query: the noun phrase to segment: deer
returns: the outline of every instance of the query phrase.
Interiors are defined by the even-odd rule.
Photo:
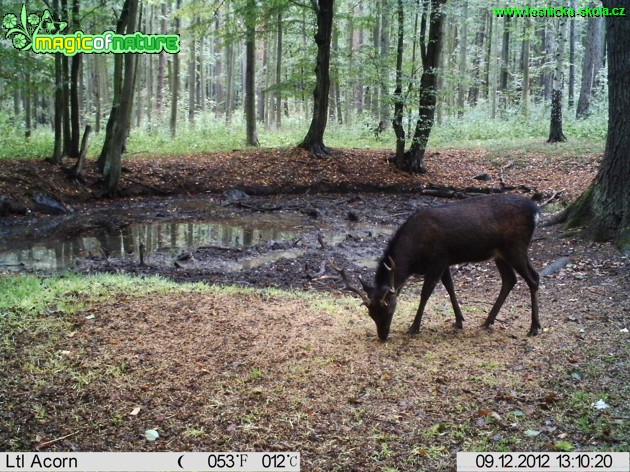
[[[531,200],[521,196],[501,194],[469,198],[445,205],[422,208],[409,217],[394,234],[378,262],[373,285],[359,278],[364,291],[350,284],[345,268],[339,269],[331,263],[333,269],[341,275],[346,289],[359,295],[376,325],[378,338],[382,341],[387,341],[399,293],[411,275],[424,275],[420,302],[416,315],[408,331],[410,335],[418,335],[426,303],[440,280],[449,296],[455,315],[455,327],[462,330],[464,319],[456,297],[450,265],[479,262],[493,259],[501,276],[501,289],[495,302],[482,326],[487,329],[491,328],[505,300],[517,282],[516,272],[520,275],[528,285],[531,296],[531,323],[528,336],[536,336],[542,330],[538,313],[538,297],[539,275],[532,265],[528,253],[532,237],[540,215],[537,205]]]

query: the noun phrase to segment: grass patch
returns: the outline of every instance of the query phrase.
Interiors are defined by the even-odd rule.
[[[581,369],[593,382],[567,385],[566,365],[557,360],[568,356],[558,340],[567,340],[571,327],[560,325],[552,332],[534,339],[513,335],[526,329],[528,318],[519,319],[506,330],[490,332],[474,327],[472,318],[463,331],[456,332],[432,307],[419,336],[410,339],[402,333],[416,312],[409,300],[397,315],[391,340],[385,344],[376,341],[373,324],[355,299],[332,294],[174,283],[163,279],[115,275],[44,277],[21,276],[0,278],[1,328],[10,348],[0,359],[0,368],[11,374],[1,380],[0,406],[13,414],[0,429],[0,448],[32,450],[36,434],[58,437],[80,430],[81,434],[70,440],[86,449],[98,450],[123,444],[130,450],[146,450],[147,444],[140,433],[153,426],[161,433],[153,448],[241,450],[276,446],[302,451],[303,469],[347,470],[355,465],[363,470],[446,470],[454,461],[454,450],[485,451],[518,450],[627,450],[628,426],[617,422],[627,391],[603,391],[601,379],[625,352],[590,348],[588,357],[601,358],[605,369],[589,362]],[[600,398],[611,404],[611,411],[592,408]],[[54,450],[67,449],[69,443],[59,441]],[[28,397],[15,395],[28,385]]]
[[[551,145],[547,144],[550,111],[547,107],[533,106],[529,119],[524,118],[516,112],[508,112],[492,121],[486,105],[468,110],[464,118],[446,117],[443,124],[434,126],[429,143],[429,149],[487,149],[492,157],[504,157],[514,160],[529,153],[536,153],[555,157],[562,156],[568,159],[592,152],[602,152],[607,130],[607,115],[604,109],[597,108],[591,116],[583,120],[576,120],[573,114],[565,114],[563,125],[568,142]],[[129,140],[127,159],[139,156],[172,156],[216,152],[225,152],[245,148],[245,125],[242,113],[237,113],[230,124],[210,113],[197,115],[194,125],[184,121],[180,124],[176,137],[171,136],[168,122],[154,122],[151,127],[145,126],[132,129]],[[341,124],[331,120],[326,128],[325,142],[330,148],[395,149],[395,137],[391,127],[377,138],[372,131],[378,121],[366,116],[354,118],[351,124]],[[54,136],[49,128],[34,129],[30,139],[24,139],[23,131],[6,122],[0,124],[0,158],[27,158],[42,159],[51,156]],[[261,146],[268,148],[293,147],[300,143],[306,134],[310,122],[301,118],[284,119],[281,129],[266,129],[259,125],[258,134]],[[92,135],[89,153],[90,158],[95,159],[100,152],[104,138],[104,132]]]

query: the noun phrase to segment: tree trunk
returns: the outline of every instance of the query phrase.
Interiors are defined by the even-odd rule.
[[[383,124],[384,128],[388,130],[391,119],[391,115],[389,99],[389,73],[390,25],[390,20],[391,12],[389,0],[381,0],[381,17],[380,40],[380,51],[381,73],[379,78],[380,84],[380,95],[379,118],[379,122]]]
[[[569,18],[570,25],[569,40],[569,68],[568,91],[568,106],[570,109],[574,107],[575,75],[575,18]],[[575,0],[571,0],[570,5],[572,7],[575,9]]]
[[[555,65],[553,79],[553,86],[550,131],[548,143],[565,142],[566,138],[563,132],[562,125],[562,96],[563,74],[563,68],[564,52],[566,40],[566,25],[567,21],[566,17],[559,17],[557,20],[557,29],[555,59]]]
[[[216,114],[225,113],[225,101],[223,81],[223,69],[222,52],[223,40],[220,35],[221,27],[221,15],[217,14],[215,22],[214,34],[215,38],[212,44],[214,49],[214,64],[212,76],[213,77],[212,86],[212,97],[214,100],[214,110]]]
[[[458,94],[457,97],[457,114],[460,119],[464,114],[465,98],[466,71],[467,53],[467,33],[468,1],[465,0],[462,9],[462,21],[460,42],[459,68]]]
[[[123,58],[121,54],[114,54],[114,77],[112,107],[106,126],[104,143],[99,157],[97,161],[97,165],[100,172],[106,174],[109,172],[110,160],[109,162],[110,151],[113,141],[114,124],[119,118],[119,112],[121,96],[123,64]],[[127,23],[132,0],[125,0],[116,28],[116,34],[123,34],[126,28]]]
[[[485,78],[483,82],[484,86],[483,90],[484,92],[483,96],[486,98],[490,97],[491,89],[491,79],[493,83],[494,81],[491,77],[492,62],[494,61],[493,56],[493,44],[495,44],[493,26],[495,19],[494,15],[489,15],[488,22],[487,46],[486,48],[487,52],[486,57],[485,72],[484,76]]]
[[[157,78],[156,97],[156,110],[158,118],[162,116],[164,108],[164,88],[166,64],[166,51],[160,51],[158,58]],[[163,1],[160,8],[160,34],[167,34],[167,3]]]
[[[585,227],[584,235],[597,240],[614,240],[621,249],[626,251],[630,250],[630,193],[627,186],[630,181],[630,122],[627,118],[627,112],[630,108],[630,89],[627,85],[627,79],[630,75],[630,22],[614,17],[607,17],[607,46],[608,66],[609,112],[607,141],[602,164],[594,181],[586,192],[573,203],[565,212],[568,227]],[[610,8],[621,7],[625,0],[603,0],[604,7]]]
[[[255,60],[256,46],[255,39],[256,17],[256,4],[255,0],[248,0],[248,4],[246,14],[246,59],[245,82],[245,101],[246,123],[246,140],[248,146],[259,146],[259,143],[256,131],[256,105],[255,82]]]
[[[234,105],[234,64],[235,60],[234,55],[234,45],[231,39],[226,39],[227,42],[225,50],[226,58],[225,60],[226,64],[226,83],[225,87],[226,93],[226,106],[225,113],[226,123],[230,124],[231,122]]]
[[[69,156],[75,158],[79,158],[79,145],[81,137],[80,122],[79,87],[79,75],[81,71],[82,54],[76,54],[71,58],[70,75],[70,141]],[[78,20],[79,16],[79,4],[78,0],[73,0],[72,5],[72,19],[74,32],[80,29],[80,25]]]
[[[281,73],[282,73],[283,35],[282,16],[282,12],[280,9],[277,17],[277,26],[278,30],[277,34],[276,57],[276,72],[275,113],[276,128],[280,128],[282,120],[282,93],[281,89],[282,79]]]
[[[507,15],[504,19],[503,40],[502,44],[501,61],[499,84],[500,96],[500,106],[501,110],[507,109],[508,95],[509,65],[509,46],[510,40],[511,18]]]
[[[180,83],[180,63],[179,54],[174,54],[172,58],[173,76],[171,82],[172,89],[171,96],[170,131],[172,137],[176,137],[177,127],[177,118]],[[179,34],[180,24],[179,16],[176,16],[174,22],[174,34]],[[179,10],[181,6],[181,0],[177,0],[176,9]]]
[[[437,92],[437,81],[438,71],[437,67],[441,44],[442,34],[442,27],[445,15],[442,8],[446,0],[431,0],[430,26],[427,45],[424,44],[424,38],[421,38],[421,52],[423,67],[423,72],[421,77],[419,103],[419,117],[416,124],[412,145],[405,155],[405,161],[402,168],[412,173],[425,173],[426,169],[423,162],[427,144],[434,121]]]
[[[299,146],[318,155],[327,154],[331,151],[324,145],[323,138],[327,123],[328,109],[328,101],[330,86],[330,58],[332,26],[334,11],[334,0],[312,0],[317,16],[317,29],[315,40],[318,49],[315,69],[316,79],[316,85],[313,94],[314,103],[312,120],[306,136]]]
[[[60,54],[55,54],[55,92],[54,96],[55,100],[54,111],[54,146],[52,160],[55,164],[61,164],[63,155],[62,150],[62,146],[63,132],[62,128],[64,100],[62,86],[63,88],[62,67],[62,59]]]
[[[525,20],[523,44],[522,67],[523,74],[522,79],[521,109],[524,118],[529,118],[529,96],[530,86],[529,88],[530,72],[529,62],[530,56],[530,18],[526,16]]]
[[[551,100],[551,98],[553,87],[553,74],[549,73],[550,64],[554,61],[551,60],[551,52],[553,48],[553,37],[552,33],[548,27],[549,22],[544,22],[543,27],[541,31],[542,35],[542,42],[543,49],[541,57],[542,59],[540,81],[543,93],[543,98],[544,102]]]
[[[122,156],[129,131],[135,79],[136,63],[137,55],[132,53],[123,54],[124,58],[124,76],[120,96],[120,103],[112,129],[112,141],[109,147],[109,151],[107,159],[109,164],[105,182],[105,190],[108,195],[112,196],[118,193],[118,186],[121,174],[122,166]],[[127,34],[133,34],[135,31],[138,9],[138,0],[129,0],[126,27]]]
[[[190,55],[188,65],[188,119],[191,124],[194,123],[195,109],[195,94],[196,72],[196,41],[194,37],[190,40]]]
[[[69,61],[69,57],[64,55],[62,58],[62,71],[63,81],[62,92],[64,97],[63,101],[64,105],[62,123],[63,121],[63,155],[70,156],[71,154],[72,143],[71,138],[70,108],[70,90],[69,88],[70,84]]]
[[[27,70],[24,74],[23,78],[24,82],[23,84],[24,88],[23,97],[24,95],[24,124],[25,126],[24,135],[27,140],[31,137],[32,123],[32,114],[31,93],[30,86],[31,78],[30,71]]]
[[[469,90],[468,101],[471,106],[476,106],[479,98],[480,83],[480,72],[483,54],[483,50],[486,32],[486,27],[488,14],[488,10],[484,10],[481,23],[475,37],[475,46],[476,52],[473,60],[472,73],[472,84]]]
[[[405,148],[405,133],[403,125],[404,99],[402,95],[402,68],[404,48],[404,9],[403,0],[397,0],[397,17],[398,21],[397,42],[396,67],[396,81],[394,95],[394,116],[392,125],[396,136],[396,153],[394,163],[398,169],[403,167],[405,158],[404,154]]]
[[[601,47],[599,40],[601,33],[598,29],[601,24],[600,18],[592,17],[587,19],[587,25],[585,31],[585,50],[583,59],[581,85],[576,111],[576,118],[583,118],[589,115],[590,109],[590,103],[592,96],[592,86],[597,72],[595,66],[597,52]],[[591,6],[595,6],[594,2]]]

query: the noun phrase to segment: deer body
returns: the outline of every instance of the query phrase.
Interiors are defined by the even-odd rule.
[[[501,289],[496,301],[483,325],[487,328],[493,324],[500,309],[509,293],[516,283],[516,272],[526,280],[531,294],[532,318],[529,336],[537,335],[541,328],[539,320],[537,294],[539,278],[529,259],[528,249],[539,215],[538,207],[530,200],[523,197],[507,195],[496,195],[471,198],[442,206],[423,208],[411,216],[399,229],[390,241],[378,265],[373,286],[361,281],[368,298],[363,297],[372,318],[376,322],[378,336],[382,341],[387,339],[396,305],[396,298],[408,278],[412,275],[424,275],[424,282],[421,293],[421,299],[416,316],[409,330],[410,334],[418,333],[425,306],[437,283],[441,280],[448,293],[455,313],[457,329],[463,328],[463,318],[455,293],[450,269],[450,265],[468,262],[477,262],[494,259],[502,279]]]

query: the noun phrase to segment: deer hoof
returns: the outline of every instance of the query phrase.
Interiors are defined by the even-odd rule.
[[[492,328],[493,323],[488,323],[487,321],[482,324],[482,327],[487,330],[491,330]]]
[[[416,328],[412,326],[413,327],[410,327],[407,333],[410,336],[415,336],[419,334],[419,328]]]
[[[541,331],[539,327],[533,327],[529,330],[528,335],[530,337],[536,336],[541,333],[539,332]]]

